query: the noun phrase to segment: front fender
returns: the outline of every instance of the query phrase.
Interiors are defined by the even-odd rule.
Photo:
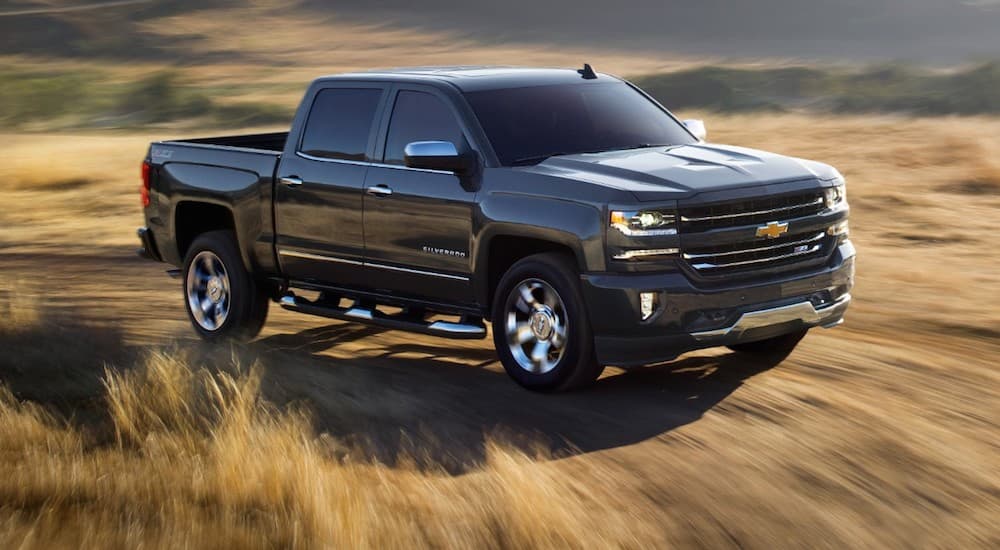
[[[550,197],[534,196],[516,193],[493,193],[480,203],[480,218],[473,246],[475,273],[487,273],[490,244],[492,240],[499,236],[541,240],[561,245],[572,251],[581,272],[604,271],[606,267],[604,247],[603,209],[599,206]],[[476,277],[477,295],[482,296],[488,294],[487,277]]]

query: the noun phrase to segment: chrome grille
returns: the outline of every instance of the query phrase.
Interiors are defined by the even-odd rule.
[[[684,207],[680,206],[680,231],[690,233],[739,226],[763,223],[777,219],[788,219],[816,214],[824,210],[824,199],[822,190],[815,190],[804,193],[750,198],[738,201],[731,201]]]
[[[787,235],[777,239],[745,241],[685,250],[683,257],[696,271],[707,275],[720,275],[749,270],[788,266],[819,257],[824,255],[827,240],[825,232],[813,232],[804,234]]]
[[[805,232],[792,224],[792,233],[771,239],[758,238],[752,229],[773,222],[782,223],[819,214],[826,210],[822,188],[791,193],[752,197],[740,200],[686,205],[682,203],[678,207],[679,218],[678,223],[684,261],[695,271],[704,276],[751,275],[758,270],[769,272],[791,270],[824,258],[830,250],[831,240],[823,230],[815,229]],[[719,236],[712,238],[684,238],[733,228],[731,241],[720,240]],[[714,244],[684,245],[685,241],[692,243],[713,241]]]

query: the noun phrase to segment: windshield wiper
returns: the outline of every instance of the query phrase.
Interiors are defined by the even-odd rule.
[[[555,156],[559,156],[572,154],[576,153],[564,152],[553,152],[549,153],[518,158],[512,161],[512,165],[537,164]]]
[[[662,147],[671,146],[669,144],[638,143],[640,144],[631,145],[622,147],[618,147],[610,149],[605,150],[604,152],[617,151],[632,150],[637,149],[658,147]]]

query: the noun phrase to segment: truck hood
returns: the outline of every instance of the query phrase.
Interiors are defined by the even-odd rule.
[[[598,153],[556,156],[526,169],[538,173],[583,181],[631,192],[639,201],[651,201],[684,198],[701,192],[808,179],[833,179],[839,177],[839,173],[831,167],[821,163],[740,147],[711,144],[695,144],[672,147],[658,147]]]

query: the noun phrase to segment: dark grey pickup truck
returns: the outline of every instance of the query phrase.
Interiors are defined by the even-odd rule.
[[[851,299],[855,250],[849,240],[844,180],[830,165],[743,148],[708,144],[700,121],[678,121],[662,106],[630,83],[586,68],[579,70],[455,67],[376,71],[319,78],[309,86],[289,133],[153,142],[144,163],[142,255],[178,266],[185,304],[195,330],[206,339],[253,338],[262,328],[270,300],[289,310],[451,338],[486,338],[489,320],[497,353],[510,376],[529,389],[554,392],[595,381],[605,365],[630,366],[666,361],[693,349],[724,345],[740,353],[785,357],[810,327],[839,325]]]

